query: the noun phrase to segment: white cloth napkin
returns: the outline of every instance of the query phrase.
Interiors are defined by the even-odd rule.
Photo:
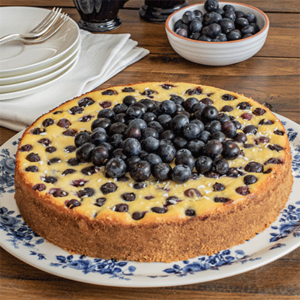
[[[24,129],[34,121],[41,115],[47,112],[65,101],[81,95],[94,89],[102,84],[128,66],[136,62],[148,54],[148,50],[137,47],[137,42],[130,39],[130,34],[92,34],[84,30],[80,30],[81,40],[81,50],[77,64],[70,72],[61,79],[37,93],[11,100],[0,101],[0,126],[6,127],[13,130],[19,131]]]

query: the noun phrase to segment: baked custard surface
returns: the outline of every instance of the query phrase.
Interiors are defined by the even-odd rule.
[[[39,118],[24,132],[17,151],[15,180],[16,192],[15,197],[22,216],[28,225],[37,233],[51,242],[71,252],[107,259],[113,258],[148,262],[157,261],[168,262],[187,259],[200,255],[208,255],[244,242],[269,226],[277,217],[287,201],[292,187],[291,160],[290,146],[283,125],[266,107],[251,99],[235,93],[207,86],[184,83],[142,83],[124,86],[117,86],[91,92],[69,101],[65,103]],[[194,173],[189,181],[183,184],[178,184],[170,180],[159,182],[152,177],[141,185],[136,183],[127,173],[124,179],[106,178],[104,167],[96,167],[91,163],[77,163],[74,148],[74,135],[82,130],[90,131],[92,123],[101,109],[110,108],[119,103],[128,95],[134,96],[138,101],[147,98],[158,101],[170,99],[171,95],[178,95],[186,99],[192,97],[199,99],[209,98],[220,112],[224,106],[230,106],[234,109],[227,113],[243,125],[237,132],[242,132],[247,125],[253,125],[258,128],[256,134],[247,134],[247,142],[238,144],[243,153],[233,160],[228,160],[230,168],[237,168],[236,176],[228,175],[211,178]],[[258,179],[256,183],[248,185],[248,195],[237,194],[237,189],[245,186],[244,179],[245,175],[255,175]],[[246,166],[255,161],[263,166],[263,172],[249,172]],[[104,193],[101,187],[108,182],[115,184],[117,188],[114,192]],[[114,210],[119,203],[128,205],[127,213]],[[124,193],[135,193],[135,201],[124,201]],[[131,216],[136,212],[144,212],[144,217],[135,221]],[[213,188],[216,183],[224,185],[225,189],[219,192]],[[152,211],[154,207],[167,208],[163,214]],[[67,204],[71,200],[78,200],[81,205],[74,207]],[[239,103],[248,102],[251,106],[241,110]],[[186,215],[187,209],[196,212],[193,216]],[[255,114],[258,108],[266,111],[261,115]],[[196,189],[200,193],[187,193],[191,189]],[[222,203],[216,199],[228,199]],[[71,173],[65,171],[72,168]]]

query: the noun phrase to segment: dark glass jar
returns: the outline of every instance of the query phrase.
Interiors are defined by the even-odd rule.
[[[144,3],[140,9],[140,14],[141,18],[147,21],[152,22],[163,22],[167,19],[169,15],[183,7],[187,6],[188,4],[189,3],[185,0],[145,0]]]
[[[81,17],[80,21],[78,23],[79,27],[86,30],[93,32],[103,32],[113,30],[119,27],[122,23],[118,15],[119,8],[123,8],[124,4],[130,0],[73,0],[74,3]]]

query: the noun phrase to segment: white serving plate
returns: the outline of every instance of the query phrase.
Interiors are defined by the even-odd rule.
[[[60,60],[69,50],[73,48],[76,43],[80,38],[80,34],[78,26],[71,18],[53,37],[41,44],[30,45],[26,45],[20,42],[12,42],[0,45],[0,78],[11,76],[15,76],[49,67]],[[50,10],[33,7],[0,7],[0,37],[12,33],[27,33],[37,25],[49,12]]]
[[[201,256],[184,261],[169,263],[139,263],[131,261],[123,261],[107,260],[71,254],[48,242],[36,234],[24,223],[14,199],[14,165],[16,149],[23,132],[18,133],[0,148],[0,246],[13,255],[28,264],[46,272],[69,279],[92,284],[122,287],[152,287],[181,285],[205,282],[220,279],[239,274],[258,268],[274,261],[287,254],[300,246],[300,202],[299,198],[300,190],[300,126],[287,118],[277,115],[286,128],[292,150],[294,183],[290,197],[286,205],[275,222],[267,229],[243,244],[221,251],[214,255],[208,256]]]
[[[0,101],[13,99],[29,95],[37,92],[42,90],[43,89],[47,86],[55,82],[60,79],[67,74],[73,69],[76,64],[78,60],[79,55],[78,55],[73,63],[65,70],[55,77],[41,84],[25,89],[18,91],[7,93],[1,93],[0,96]]]
[[[24,90],[38,86],[51,81],[58,76],[64,73],[64,71],[70,67],[78,58],[80,51],[80,49],[78,49],[67,62],[56,70],[45,75],[26,81],[18,83],[0,86],[0,93],[3,94],[8,93],[12,93]]]
[[[18,83],[35,79],[50,73],[56,70],[57,70],[73,57],[80,48],[81,44],[81,40],[79,39],[73,47],[65,54],[61,57],[61,59],[47,67],[39,69],[29,73],[25,73],[20,75],[14,76],[9,76],[2,78],[0,78],[0,87],[6,85]]]

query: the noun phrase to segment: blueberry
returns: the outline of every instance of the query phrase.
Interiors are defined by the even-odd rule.
[[[170,162],[174,159],[176,152],[176,150],[174,146],[167,144],[163,143],[162,145],[161,143],[158,149],[157,154],[161,157],[163,162]]]
[[[227,4],[223,7],[223,9],[225,12],[229,11],[233,11],[234,12],[235,11],[235,7],[233,5]]]
[[[200,33],[200,32],[202,28],[202,23],[200,19],[198,18],[196,18],[190,23],[189,28],[190,32],[193,33]]]
[[[204,129],[204,124],[199,119],[195,119],[193,120],[189,123],[193,123],[197,124],[197,125],[200,129],[201,133]]]
[[[112,110],[113,110],[116,115],[122,113],[126,113],[126,112],[128,108],[128,106],[124,104],[118,104],[114,106]]]
[[[244,27],[241,29],[241,32],[244,37],[246,34],[252,34],[250,35],[254,34],[254,27],[249,25]]]
[[[183,129],[184,126],[189,123],[189,118],[187,116],[183,115],[176,115],[172,120],[170,124],[170,127],[173,132],[177,133],[181,133]]]
[[[245,34],[241,37],[244,39],[252,36],[254,35],[247,33],[249,34]]]
[[[168,130],[164,131],[162,134],[161,132],[160,138],[163,139],[172,140],[176,137],[175,133],[171,130]]]
[[[246,126],[245,126],[243,130],[245,134],[253,134],[253,135],[257,133],[257,127],[253,125],[248,125]]]
[[[136,100],[134,96],[128,95],[129,96],[125,96],[123,99],[123,104],[126,104],[124,105],[129,106],[136,103]]]
[[[144,157],[145,158],[143,159],[149,163],[151,167],[157,164],[162,163],[162,161],[160,157],[161,156],[156,155],[158,154],[151,153],[147,155]]]
[[[238,146],[235,142],[231,141],[225,141],[223,144],[223,149],[222,154],[223,158],[227,159],[232,160],[238,157],[240,150]]]
[[[132,178],[134,180],[138,182],[144,181],[148,179],[150,177],[151,173],[151,168],[150,164],[146,161],[141,160],[133,164],[131,169],[130,171],[130,175]]]
[[[74,140],[76,147],[80,147],[82,145],[91,141],[91,138],[89,133],[85,131],[84,132],[80,132],[77,134],[76,135]]]
[[[181,29],[178,29],[174,32],[180,36],[185,37],[189,36],[188,35],[188,31],[185,29],[179,28]]]
[[[108,108],[100,110],[97,116],[97,118],[104,118],[113,119],[115,116],[115,112],[110,109],[106,109]]]
[[[218,131],[221,131],[222,127],[221,123],[217,120],[214,120],[210,122],[205,125],[205,130],[211,133],[212,134]]]
[[[257,24],[255,23],[251,23],[248,25],[251,25],[254,29],[254,33],[256,33],[260,31],[260,30]]]
[[[96,146],[97,146],[103,143],[103,142],[107,142],[108,141],[108,137],[105,133],[97,131],[93,131],[90,137],[91,138],[91,142]]]
[[[217,131],[213,133],[210,137],[210,139],[215,140],[217,140],[222,143],[223,142],[224,142],[226,138],[224,134],[220,131]]]
[[[236,142],[241,143],[245,143],[247,141],[247,137],[245,133],[241,132],[239,132],[234,138]]]
[[[204,23],[206,26],[211,24],[214,23],[218,23],[221,19],[222,21],[222,16],[219,14],[213,11],[214,12],[210,12],[206,14],[204,19]]]
[[[197,158],[198,157],[199,157],[201,153],[201,149],[204,147],[205,143],[202,141],[196,139],[191,141],[187,144],[187,149],[191,151],[192,155]]]
[[[113,148],[118,148],[120,145],[122,141],[123,143],[123,135],[119,134],[113,134],[115,135],[111,136],[110,140],[110,144],[111,144]]]
[[[116,122],[118,122],[125,123],[126,121],[126,115],[125,113],[121,113],[116,115],[115,116],[113,119],[114,124]]]
[[[205,35],[201,35],[200,38],[197,39],[201,41],[211,42],[213,40],[211,38]]]
[[[173,115],[176,111],[176,105],[173,101],[169,100],[164,100],[166,101],[162,101],[159,106],[159,110],[160,114],[162,114]]]
[[[177,149],[181,149],[185,147],[186,146],[188,142],[185,138],[178,136],[176,136],[173,141],[172,141],[174,145]]]
[[[159,116],[158,115],[157,121],[161,124],[164,129],[168,129],[171,121],[172,119],[173,118],[169,115],[167,114],[163,114]]]
[[[195,17],[195,16],[194,12],[190,11],[186,11],[183,15],[182,18],[182,22],[186,24],[190,23]]]
[[[199,137],[200,133],[201,133],[201,129],[199,127],[196,123],[187,123],[183,128],[183,136],[188,140],[193,140]]]
[[[222,153],[223,149],[222,143],[216,140],[209,140],[206,145],[202,148],[202,151],[203,155],[208,156],[212,158],[216,158],[217,157]]]
[[[128,125],[132,127],[136,127],[142,130],[146,128],[147,128],[147,124],[144,120],[140,119],[133,119],[135,120],[131,120]]]
[[[142,108],[134,105],[132,106],[131,106],[127,109],[126,113],[127,117],[134,119],[138,119],[142,117],[143,113],[143,112]]]
[[[227,37],[226,34],[222,33],[221,33],[216,37],[221,41],[219,42],[223,42],[227,41]]]
[[[129,171],[132,167],[133,165],[133,164],[141,160],[140,157],[136,156],[132,156],[132,157],[127,158],[126,163]]]
[[[183,155],[177,155],[175,161],[175,165],[183,165],[188,166],[191,170],[192,171],[194,169],[195,165],[195,160],[193,156],[189,155],[185,155],[181,154]]]
[[[148,152],[153,152],[157,150],[159,146],[159,140],[153,137],[149,136],[141,141],[141,145],[142,149]]]
[[[199,10],[194,10],[193,13],[194,11],[195,18],[197,18],[201,20],[203,16],[203,13]]]
[[[212,168],[213,162],[211,158],[207,156],[200,156],[197,160],[195,164],[196,169],[198,173],[203,174],[209,172]]]
[[[142,138],[146,138],[150,136],[155,138],[157,139],[159,138],[159,134],[158,133],[155,129],[151,128],[148,127],[148,128],[143,129],[142,132]]]
[[[152,169],[152,174],[155,178],[156,180],[163,181],[169,179],[169,177],[171,169],[170,165],[167,163],[159,163],[155,165],[154,165]]]
[[[99,166],[105,165],[105,164],[108,160],[110,155],[109,151],[107,148],[100,145],[101,146],[96,147],[92,152],[91,161],[92,161],[94,165]]]
[[[124,142],[124,147],[123,147],[125,155],[130,156],[138,156],[140,154],[141,150],[141,145],[137,139],[133,138],[127,138]]]
[[[175,182],[179,184],[181,184],[187,182],[190,178],[191,174],[191,170],[188,166],[182,165],[178,165],[174,167],[171,172],[171,179]]]
[[[143,115],[143,120],[147,123],[153,121],[157,119],[157,117],[154,113],[150,112],[148,112]]]
[[[150,111],[148,110],[155,106],[155,103],[150,99],[143,99],[141,100],[137,103],[142,103],[147,109],[147,111]]]
[[[222,124],[222,132],[229,138],[233,138],[235,137],[237,133],[237,129],[234,123],[230,121],[227,121]]]
[[[218,117],[218,110],[213,106],[206,106],[203,110],[201,114],[202,121],[207,122],[211,122],[209,121],[216,120]]]
[[[230,119],[228,115],[224,113],[220,113],[219,112],[218,119],[220,122],[222,124],[227,121],[230,121]]]
[[[221,29],[222,33],[227,34],[233,30],[235,29],[235,25],[233,21],[231,19],[225,18],[221,20],[217,23],[221,26]]]
[[[99,119],[95,119],[92,123],[91,128],[92,130],[96,128],[97,127],[101,127],[105,129],[109,128],[109,127],[111,124],[111,120],[107,118],[97,118]]]
[[[204,6],[207,12],[211,12],[216,10],[220,7],[219,6],[218,0],[206,0]]]
[[[245,18],[248,20],[249,24],[252,23],[256,23],[256,16],[254,14],[250,13],[246,13],[244,17]]]
[[[155,129],[155,131],[159,134],[161,134],[164,130],[164,129],[160,123],[156,121],[152,121],[148,123],[148,127],[151,128]]]
[[[204,131],[201,132],[199,138],[199,140],[204,141],[202,142],[207,143],[210,138],[211,135],[210,132],[204,130]]]
[[[113,123],[110,127],[110,133],[111,135],[118,134],[123,134],[127,128],[128,126],[121,122],[115,122],[117,123]]]
[[[236,30],[231,31],[227,36],[228,41],[234,40],[238,40],[241,39],[242,36],[240,31],[238,29],[234,29]]]
[[[171,95],[170,100],[174,102],[176,105],[180,105],[184,102],[184,98],[180,97],[182,96],[175,95]]]
[[[145,158],[148,154],[148,152],[144,150],[142,150],[140,154],[139,153],[139,158],[140,156],[141,160],[144,160],[144,156]]]
[[[183,23],[182,19],[179,19],[179,20],[175,22],[174,27],[174,32],[175,32],[179,29],[186,29],[184,30],[188,31],[188,27],[189,28],[187,24]]]
[[[256,176],[252,175],[246,175],[244,178],[244,182],[246,185],[250,185],[255,183],[259,180],[258,179]]]
[[[233,21],[234,23],[236,19],[236,17],[235,12],[230,10],[228,11],[227,11],[224,13],[223,18],[227,18]]]
[[[91,161],[92,151],[94,150],[95,146],[94,144],[90,143],[86,143],[84,144],[78,148],[76,152],[76,156],[77,160],[81,161],[82,162],[87,162]]]
[[[249,23],[247,19],[246,18],[238,17],[235,21],[235,25],[237,29],[240,29],[244,28],[244,27],[249,25]]]
[[[228,172],[229,168],[229,166],[228,162],[224,159],[220,158],[221,159],[218,159],[214,162],[212,167],[212,171],[221,174],[219,175],[224,175]]]
[[[183,102],[183,104],[182,105],[187,112],[191,113],[194,105],[198,104],[199,102],[197,98],[192,97],[187,99]]]
[[[213,23],[203,28],[202,33],[204,35],[208,37],[213,39],[217,37],[221,32],[221,27],[220,25],[216,23]]]
[[[122,148],[118,148],[114,150],[113,153],[113,157],[118,158],[119,158],[125,161],[127,158],[127,157],[124,152]]]
[[[262,173],[263,171],[263,165],[259,163],[253,161],[253,162],[248,163],[245,167],[246,168],[244,168],[246,172],[258,173]]]
[[[188,156],[192,156],[192,154],[190,150],[188,149],[183,149],[185,148],[178,150],[176,153],[176,157],[179,156],[183,155]]]
[[[139,140],[140,139],[142,134],[141,133],[141,129],[138,127],[133,127],[129,126],[126,130],[124,134],[125,138],[134,138]]]
[[[199,105],[201,104],[202,107],[196,109],[202,109],[206,106],[202,106],[202,104],[207,105],[212,105],[213,103],[213,102],[210,98],[206,97],[206,98],[201,99]]]
[[[115,211],[118,212],[127,212],[128,210],[128,205],[123,203],[119,203],[121,204],[117,204],[115,207]]]
[[[241,11],[235,11],[236,18],[241,18],[245,17],[245,14]]]

